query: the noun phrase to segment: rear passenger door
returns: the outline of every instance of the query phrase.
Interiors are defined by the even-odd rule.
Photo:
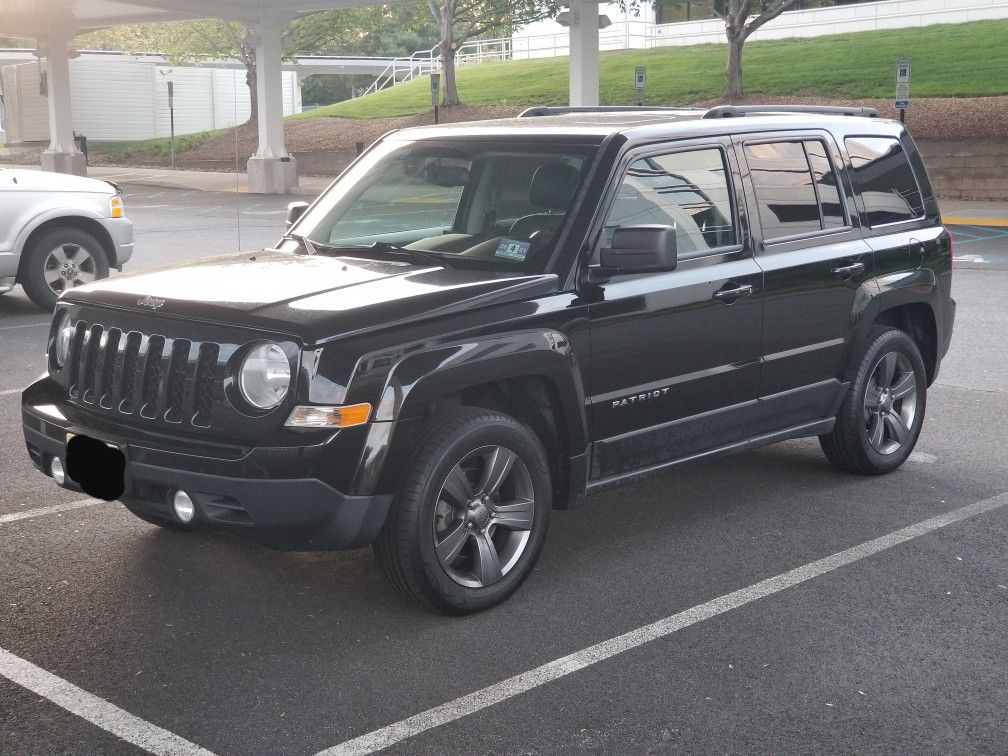
[[[784,430],[832,416],[844,390],[843,376],[855,333],[855,302],[861,289],[874,276],[872,251],[851,218],[857,219],[851,188],[840,168],[843,164],[836,142],[827,132],[812,131],[736,138],[736,150],[745,175],[746,194],[754,221],[759,218],[755,258],[764,272],[764,307],[759,390],[761,416],[764,432]]]
[[[866,237],[875,254],[876,274],[884,288],[891,277],[901,278],[906,273],[919,270],[928,254],[935,254],[943,230],[937,217],[927,218],[926,202],[908,157],[908,151],[896,136],[846,136],[844,145],[850,159],[853,184],[858,197]],[[918,159],[919,171],[924,171]]]

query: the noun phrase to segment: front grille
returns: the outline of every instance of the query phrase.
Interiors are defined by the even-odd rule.
[[[77,321],[66,363],[70,397],[78,403],[95,409],[149,420],[205,428],[210,427],[217,375],[220,346],[215,343],[194,341],[107,327],[101,324]]]

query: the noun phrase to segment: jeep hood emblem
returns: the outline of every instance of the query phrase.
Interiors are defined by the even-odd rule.
[[[137,305],[151,308],[152,309],[156,309],[161,307],[165,304],[165,300],[149,296],[145,296],[137,301]]]

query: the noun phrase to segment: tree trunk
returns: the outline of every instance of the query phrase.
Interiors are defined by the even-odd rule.
[[[457,46],[454,36],[454,4],[446,4],[442,11],[441,26],[441,51],[443,90],[443,106],[453,106],[461,103],[457,91],[455,65]]]
[[[726,85],[724,95],[724,100],[729,103],[739,102],[743,96],[742,73],[742,53],[745,37],[741,35],[736,35],[728,33],[728,56],[726,72]]]
[[[256,67],[254,57],[250,60],[246,61],[246,82],[249,89],[250,103],[251,110],[247,123],[257,123],[258,113],[258,97]]]

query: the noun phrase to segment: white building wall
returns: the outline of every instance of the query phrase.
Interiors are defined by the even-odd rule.
[[[97,141],[128,141],[170,136],[170,120],[167,81],[174,81],[175,134],[179,135],[229,127],[246,121],[251,110],[244,69],[168,65],[128,56],[102,60],[85,55],[70,62],[73,125],[76,132]],[[47,100],[40,92],[37,63],[4,67],[5,97],[5,119],[15,127],[6,129],[9,142],[44,142],[49,140]],[[300,92],[295,71],[285,71],[282,75],[284,116],[300,111]]]
[[[823,36],[844,33],[1008,18],[1008,0],[884,0],[879,2],[786,12],[756,31],[750,39],[774,39]],[[652,3],[643,3],[639,16],[623,13],[616,4],[602,3],[600,12],[610,17],[614,24],[600,32],[600,50],[633,49],[725,42],[723,21],[714,19],[658,25],[653,23],[654,17]],[[529,25],[512,36],[512,57],[517,59],[568,55],[568,30],[552,19]]]

